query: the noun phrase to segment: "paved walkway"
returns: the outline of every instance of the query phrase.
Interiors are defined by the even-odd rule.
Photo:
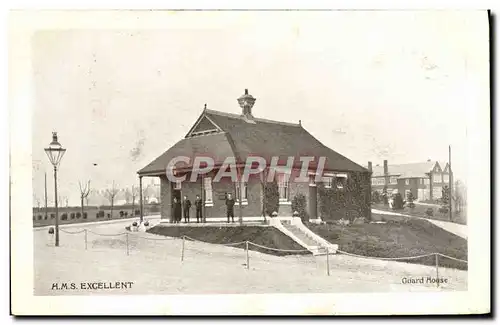
[[[467,226],[451,222],[442,221],[419,217],[398,213],[380,210],[376,209],[372,209],[373,214],[374,213],[390,215],[402,216],[412,218],[416,218],[426,220],[445,230],[463,238],[467,239]]]

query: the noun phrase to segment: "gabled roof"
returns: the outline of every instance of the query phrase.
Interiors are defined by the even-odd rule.
[[[315,161],[309,164],[310,168],[315,168],[319,157],[326,157],[325,169],[335,171],[353,171],[366,172],[366,169],[338,153],[325,146],[315,138],[299,124],[289,123],[256,118],[249,120],[245,117],[240,115],[205,109],[198,119],[197,123],[206,117],[216,125],[222,132],[198,136],[191,136],[194,126],[184,139],[180,141],[151,163],[137,173],[142,174],[164,171],[168,163],[173,157],[181,155],[191,157],[199,155],[207,155],[214,158],[216,165],[221,164],[227,156],[235,157],[237,161],[244,162],[249,156],[261,156],[269,163],[272,156],[280,156],[280,165],[285,165],[288,157],[311,156],[315,157]],[[297,157],[295,167],[300,167],[300,162]]]
[[[434,161],[428,161],[424,162],[402,164],[389,164],[388,169],[389,175],[396,176],[399,178],[423,178],[428,177],[431,172],[437,164],[438,164],[444,172],[444,170],[447,163]],[[383,166],[379,165],[372,167],[372,177],[384,176],[384,170]]]

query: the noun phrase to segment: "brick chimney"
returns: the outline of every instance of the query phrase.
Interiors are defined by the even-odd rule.
[[[389,173],[388,168],[388,160],[384,160],[384,174],[387,175]]]
[[[368,161],[368,171],[371,172],[372,172],[372,162],[370,161]]]

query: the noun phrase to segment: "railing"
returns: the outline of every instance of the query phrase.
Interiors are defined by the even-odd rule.
[[[185,260],[186,251],[188,250],[186,242],[197,242],[221,246],[231,247],[244,246],[246,261],[245,265],[246,269],[250,269],[250,247],[252,246],[270,251],[301,254],[310,251],[306,249],[297,250],[281,249],[261,245],[248,240],[230,243],[216,244],[200,240],[184,235],[180,237],[166,237],[156,238],[140,236],[138,233],[133,233],[125,232],[113,234],[104,234],[96,232],[92,230],[84,229],[77,231],[68,231],[60,228],[61,232],[71,235],[81,234],[84,233],[84,242],[85,250],[88,250],[88,234],[105,237],[114,237],[125,236],[126,255],[130,255],[130,238],[138,239],[142,239],[150,241],[182,241],[180,255],[181,263]],[[337,249],[336,252],[344,255],[358,258],[389,261],[401,261],[425,258],[426,257],[435,256],[436,278],[439,278],[439,257],[449,259],[463,263],[468,264],[468,261],[456,258],[443,254],[437,252],[433,253],[404,257],[395,257],[391,258],[383,257],[364,256],[347,252]],[[327,248],[324,253],[320,253],[315,256],[325,256],[326,262],[326,274],[330,277],[330,256],[336,254]],[[439,281],[436,281],[437,286],[439,287]]]

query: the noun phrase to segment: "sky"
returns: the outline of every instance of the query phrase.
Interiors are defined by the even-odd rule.
[[[467,154],[467,113],[482,103],[478,93],[488,72],[488,27],[486,14],[446,11],[397,12],[385,11],[331,11],[327,12],[161,12],[168,23],[157,29],[128,27],[116,29],[94,28],[39,30],[32,36],[32,57],[34,100],[32,127],[34,198],[43,198],[44,173],[47,172],[49,206],[53,200],[53,179],[52,168],[43,150],[50,143],[52,130],[58,132],[60,142],[67,150],[60,166],[58,182],[60,196],[68,197],[70,206],[79,204],[78,181],[91,180],[92,188],[102,190],[110,187],[113,181],[119,189],[139,184],[136,172],[183,138],[202,112],[204,104],[210,109],[234,113],[242,112],[236,100],[247,89],[257,100],[253,108],[253,116],[296,123],[301,120],[303,127],[324,144],[361,165],[366,165],[368,161],[382,165],[384,158],[390,163],[407,163],[431,160],[448,161],[448,145],[452,146],[452,165],[456,178],[466,182]]]

